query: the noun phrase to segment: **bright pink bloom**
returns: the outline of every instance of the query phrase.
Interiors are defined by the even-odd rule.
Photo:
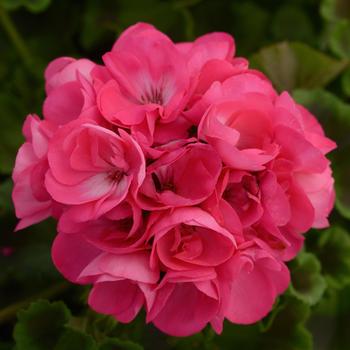
[[[298,232],[305,232],[312,225],[319,226],[326,223],[325,218],[333,205],[334,196],[333,191],[333,181],[329,168],[329,162],[323,154],[335,148],[335,144],[318,131],[308,130],[302,113],[286,93],[275,99],[270,100],[266,95],[248,93],[240,95],[230,101],[220,103],[210,108],[203,118],[199,127],[199,137],[205,140],[213,146],[221,156],[224,163],[230,168],[245,171],[254,171],[265,172],[271,170],[269,177],[276,183],[272,190],[269,184],[259,186],[258,193],[264,188],[267,195],[276,189],[279,194],[274,197],[279,200],[279,205],[273,203],[274,209],[268,212],[275,224],[280,225],[279,219],[286,222],[291,221],[290,225]],[[313,182],[314,188],[306,186],[308,179]],[[319,194],[326,195],[321,204]],[[236,177],[240,174],[235,170],[232,176]],[[289,184],[288,188],[282,186],[287,180]],[[307,140],[308,135],[313,140],[314,144]],[[250,185],[246,183],[244,187],[253,185],[250,179]],[[289,108],[284,107],[286,103],[290,104]],[[246,175],[241,181],[247,181]],[[265,206],[265,211],[269,209]]]
[[[83,284],[90,283],[94,283],[94,287],[90,293],[89,302],[92,308],[99,312],[112,315],[117,318],[120,322],[129,322],[137,315],[151,291],[151,287],[156,283],[159,278],[159,271],[151,271],[148,265],[149,255],[146,251],[141,251],[128,254],[117,254],[107,253],[86,242],[79,234],[65,234],[61,233],[56,237],[53,247],[52,254],[54,263],[60,272],[68,279],[73,282]]]
[[[46,89],[47,94],[49,94],[55,89],[69,82],[78,81],[79,76],[81,76],[90,81],[90,74],[92,70],[96,65],[96,64],[89,60],[85,59],[81,59],[77,60],[73,58],[69,57],[61,57],[52,61],[48,66],[45,71]]]
[[[47,154],[49,141],[57,128],[48,121],[41,121],[37,115],[28,115],[23,126],[23,131],[26,141],[19,150],[17,155],[12,177],[14,182],[14,187],[12,196],[15,207],[17,217],[21,219],[16,228],[17,229],[22,229],[45,219],[53,214],[53,201],[46,189],[44,183],[45,175],[48,169]]]
[[[267,252],[253,246],[244,248],[243,245],[230,260],[220,267],[218,274],[219,287],[222,300],[221,309],[218,313],[217,319],[212,322],[213,327],[219,332],[222,330],[222,321],[224,317],[232,322],[242,324],[251,324],[263,318],[270,311],[277,296],[285,291],[289,284],[290,280],[289,272],[286,266]]]
[[[270,82],[259,72],[248,69],[248,64],[236,58],[232,63],[217,61],[211,61],[206,64],[200,73],[197,86],[192,98],[187,105],[187,109],[184,113],[185,117],[196,125],[200,123],[204,114],[209,107],[220,102],[231,101],[240,98],[244,98],[245,94],[253,93],[263,95],[273,101],[277,95]]]
[[[213,192],[221,170],[221,162],[213,148],[206,144],[194,143],[164,154],[147,168],[145,180],[140,188],[138,202],[142,208],[150,210],[155,209],[160,209],[198,204],[208,197]]]
[[[192,78],[197,75],[200,70],[209,62],[215,60],[226,61],[231,62],[235,53],[235,44],[232,36],[226,33],[217,32],[204,35],[196,39],[193,43],[189,42],[180,43],[176,44],[176,48],[183,54],[187,62],[187,65]]]
[[[217,275],[214,268],[202,268],[199,270],[194,269],[185,273],[178,271],[168,271],[155,291],[155,296],[150,299],[147,318],[147,322],[153,322],[155,326],[164,332],[173,336],[188,336],[202,330],[208,323],[216,318],[220,308],[220,297],[217,280],[216,279]]]
[[[124,32],[114,45],[112,51],[104,55],[104,62],[113,79],[108,81],[100,90],[98,94],[98,105],[103,116],[108,120],[118,125],[134,126],[142,123],[148,114],[155,114],[166,121],[174,120],[184,104],[187,91],[189,87],[189,79],[185,60],[168,37],[158,31],[153,27],[147,24],[137,24]]]
[[[252,171],[256,171],[264,169],[264,165],[273,159],[276,155],[278,151],[276,146],[272,141],[273,131],[273,126],[271,122],[271,113],[273,106],[270,100],[263,95],[250,93],[242,95],[239,99],[227,102],[223,102],[217,105],[213,105],[204,116],[198,130],[199,138],[205,140],[215,148],[226,165],[235,169]]]
[[[45,100],[43,106],[43,112],[45,119],[50,120],[58,125],[64,124],[79,117],[82,112],[96,105],[94,91],[92,85],[92,79],[91,75],[92,71],[97,65],[86,59],[77,60],[67,57],[63,57],[55,60],[50,63],[45,72],[47,98]]]
[[[28,115],[23,130],[26,141],[19,150],[13,175],[14,184],[13,199],[21,229],[53,215],[58,221],[58,234],[53,245],[52,256],[57,269],[73,283],[93,284],[88,303],[95,311],[114,316],[120,322],[131,322],[143,307],[146,312],[146,321],[172,336],[187,336],[200,331],[209,324],[220,334],[225,318],[234,323],[249,324],[258,321],[269,313],[276,299],[288,286],[290,278],[285,262],[295,257],[302,247],[305,233],[312,227],[328,227],[328,216],[334,204],[334,182],[327,154],[337,146],[327,138],[317,120],[285,92],[279,95],[263,74],[250,68],[247,59],[236,57],[233,37],[223,33],[214,33],[202,36],[193,42],[175,44],[165,35],[149,24],[139,23],[123,32],[110,51],[103,56],[103,66],[84,59],[60,58],[51,62],[45,72],[47,96],[43,108],[44,120]]]
[[[116,253],[122,253],[135,251],[144,248],[146,237],[144,234],[145,229],[145,223],[142,218],[142,209],[129,197],[97,220],[85,220],[75,213],[80,211],[79,206],[74,210],[67,210],[61,215],[58,226],[60,232],[83,235],[86,241],[105,251]]]
[[[83,119],[72,122],[61,128],[50,145],[48,156],[50,168],[46,176],[46,187],[51,196],[59,203],[70,205],[76,216],[78,221],[96,219],[105,213],[114,208],[125,199],[130,187],[133,191],[137,190],[144,178],[145,162],[141,149],[128,133],[119,129],[120,135]]]
[[[154,239],[153,243],[152,258],[151,265],[155,266],[159,263],[168,270],[182,271],[202,267],[212,267],[220,265],[231,257],[235,249],[236,244],[233,234],[221,227],[210,214],[198,208],[179,208],[168,213],[156,215],[151,220],[155,223],[149,227],[150,236]],[[211,248],[215,244],[215,251]]]

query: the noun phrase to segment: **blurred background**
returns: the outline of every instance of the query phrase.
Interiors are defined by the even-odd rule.
[[[0,349],[41,350],[192,349],[206,349],[333,350],[350,350],[350,80],[350,0],[254,0],[168,0],[0,0],[0,305]],[[49,61],[59,56],[87,57],[99,63],[104,52],[108,51],[122,30],[138,21],[150,22],[166,33],[175,41],[188,41],[210,31],[226,31],[235,37],[238,56],[249,57],[252,66],[264,71],[279,91],[287,90],[317,116],[329,137],[337,141],[338,149],[331,155],[336,179],[337,203],[331,217],[331,228],[323,231],[310,231],[307,236],[305,249],[297,259],[289,264],[292,274],[292,285],[284,296],[280,297],[270,315],[259,323],[251,326],[237,326],[226,323],[222,336],[216,336],[209,328],[192,337],[181,339],[169,337],[144,324],[144,314],[130,325],[119,324],[109,317],[98,315],[86,308],[87,287],[70,285],[59,276],[50,260],[50,246],[55,234],[55,224],[50,220],[20,232],[13,233],[16,221],[11,200],[11,173],[17,149],[23,141],[20,128],[27,113],[41,114],[41,107],[44,96],[43,70]]]

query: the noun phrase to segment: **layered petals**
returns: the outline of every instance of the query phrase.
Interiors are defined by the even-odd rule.
[[[202,330],[215,316],[219,307],[219,295],[215,283],[211,281],[196,281],[192,282],[190,277],[187,282],[185,277],[172,273],[168,273],[161,285],[158,289],[148,320],[155,324],[155,326],[164,332],[173,336],[188,336]],[[183,306],[186,302],[186,307]]]
[[[58,131],[57,136],[50,146],[48,157],[50,168],[45,181],[48,191],[57,202],[75,206],[80,205],[81,214],[95,219],[112,209],[124,200],[130,187],[136,192],[144,177],[144,157],[137,143],[124,131],[120,129],[120,136],[107,129],[80,119],[67,125]]]
[[[185,104],[189,85],[189,80],[185,58],[179,53],[171,40],[151,26],[142,23],[129,28],[116,42],[111,52],[104,55],[104,62],[113,79],[100,89],[97,99],[99,108],[103,116],[112,123],[128,126],[141,123],[146,117],[147,113],[154,112],[162,119],[169,121],[174,120]]]
[[[15,229],[21,229],[41,221],[52,215],[53,215],[55,203],[49,195],[44,185],[44,181],[45,175],[48,170],[48,165],[47,156],[49,141],[55,133],[56,127],[50,123],[45,121],[41,121],[36,115],[28,115],[23,127],[23,134],[25,135],[26,141],[19,150],[17,155],[12,177],[14,182],[14,187],[12,197],[15,207],[17,217],[21,220]]]
[[[286,290],[290,281],[290,274],[285,262],[294,258],[302,248],[307,230],[327,227],[335,196],[331,164],[325,156],[337,146],[327,137],[317,119],[286,92],[278,94],[266,76],[250,67],[247,59],[235,56],[235,40],[227,33],[210,33],[190,42],[176,44],[150,24],[138,23],[123,32],[99,65],[87,59],[59,58],[51,62],[45,72],[46,99],[43,104],[43,121],[35,115],[28,115],[23,127],[25,142],[18,151],[13,176],[14,185],[13,198],[20,229],[52,216],[58,221],[57,234],[52,247],[53,262],[62,275],[72,283],[93,285],[87,299],[91,308],[125,323],[130,322],[144,309],[147,321],[171,336],[189,336],[209,325],[218,333],[222,332],[224,320],[240,324],[250,324],[259,321],[270,312],[278,296]]]
[[[289,272],[286,266],[262,250],[251,248],[237,252],[221,269],[219,281],[221,281],[222,295],[225,300],[223,307],[222,314],[232,322],[242,324],[251,324],[263,318],[270,311],[277,296],[285,291],[288,286],[290,279]]]
[[[221,170],[221,164],[214,149],[208,145],[197,143],[164,154],[147,168],[147,174],[145,180],[140,188],[138,198],[138,202],[142,208],[150,210],[193,205],[201,202],[209,196],[213,191]]]
[[[211,215],[204,211],[198,208],[180,208],[164,214],[162,216],[153,218],[154,224],[149,227],[150,238],[154,238],[151,265],[155,266],[159,263],[167,269],[178,271],[192,269],[190,268],[216,266],[221,264],[231,257],[235,249],[236,244],[234,235],[219,225]],[[214,244],[216,248],[215,251],[211,250]]]

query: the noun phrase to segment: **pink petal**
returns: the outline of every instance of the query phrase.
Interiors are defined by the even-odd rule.
[[[198,332],[203,329],[206,325],[215,315],[218,309],[218,301],[201,292],[191,283],[184,283],[182,284],[177,284],[168,299],[164,307],[152,321],[161,331],[173,336],[188,336]]]
[[[144,302],[144,297],[137,284],[135,284],[127,280],[123,280],[121,281],[96,283],[90,293],[88,302],[92,309],[100,313],[111,315],[113,315],[118,321],[126,323],[131,322],[136,316],[140,310]]]
[[[52,248],[52,258],[56,267],[65,278],[75,283],[85,283],[92,282],[90,278],[85,280],[79,277],[81,273],[89,263],[95,259],[100,254],[100,250],[89,244],[79,235],[59,233],[55,239]]]
[[[59,86],[50,93],[46,99],[43,106],[43,113],[46,119],[54,122],[58,125],[62,125],[67,123],[79,117],[79,116],[82,111],[84,99],[79,82],[69,82]]]

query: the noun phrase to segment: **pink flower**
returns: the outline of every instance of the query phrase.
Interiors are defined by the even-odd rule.
[[[52,248],[52,256],[57,269],[72,283],[93,285],[87,302],[95,311],[114,316],[119,322],[131,322],[143,307],[147,320],[164,332],[174,336],[187,336],[200,331],[208,324],[219,334],[225,319],[238,324],[252,324],[269,314],[277,297],[288,288],[290,277],[285,262],[295,257],[303,246],[304,234],[312,227],[319,228],[328,227],[328,216],[334,204],[334,182],[327,154],[337,146],[327,138],[317,120],[285,92],[279,96],[264,74],[249,68],[247,59],[236,57],[233,37],[223,33],[214,33],[202,36],[193,42],[175,44],[150,24],[139,23],[123,32],[110,51],[103,56],[103,65],[98,65],[86,59],[60,58],[51,62],[45,72],[47,96],[43,108],[44,120],[28,115],[23,130],[26,141],[19,150],[13,175],[14,184],[13,199],[19,221],[18,230],[51,216],[58,220],[58,233]]]
[[[251,324],[261,319],[269,313],[277,296],[285,291],[289,284],[290,280],[289,272],[286,266],[267,252],[245,243],[246,247],[241,246],[235,255],[221,267],[218,272],[219,289],[222,300],[221,307],[216,319],[212,321],[213,328],[219,332],[222,330],[222,321],[224,317],[234,323],[243,324]]]
[[[112,315],[121,322],[130,322],[138,313],[151,293],[151,288],[157,281],[159,277],[159,272],[151,270],[148,266],[149,254],[145,251],[141,251],[128,254],[114,254],[104,252],[86,242],[80,235],[59,233],[56,238],[53,247],[52,254],[54,263],[60,272],[68,279],[73,282],[82,284],[91,283],[95,284],[89,295],[89,303],[92,308],[99,312]]]
[[[246,324],[254,323],[264,317],[271,309],[276,297],[285,291],[288,286],[290,279],[289,272],[286,266],[271,255],[251,244],[244,244],[247,246],[241,248],[226,262],[216,269],[209,267],[204,267],[187,271],[168,271],[159,285],[155,290],[155,296],[151,299],[147,320],[153,322],[159,329],[173,336],[187,336],[199,331],[210,323],[216,332],[221,333],[224,317],[235,323]]]
[[[205,199],[214,191],[215,185],[221,170],[221,162],[213,148],[207,145],[196,143],[176,149],[171,152],[164,154],[149,166],[146,171],[147,175],[139,191],[138,202],[141,207],[148,210],[192,205],[200,203]]]
[[[58,226],[60,232],[83,235],[86,241],[102,250],[114,253],[121,253],[136,251],[144,248],[146,237],[144,234],[145,229],[145,223],[142,218],[142,212],[138,205],[134,202],[132,198],[127,198],[111,210],[97,220],[88,220],[76,221],[82,218],[75,214],[81,209],[66,211],[61,215]]]
[[[237,58],[230,63],[214,60],[207,63],[200,72],[198,82],[195,91],[184,112],[185,117],[196,125],[200,123],[206,110],[211,106],[220,102],[231,101],[250,93],[254,93],[264,95],[273,101],[277,95],[271,84],[263,74],[254,70],[248,69],[248,63]]]
[[[186,273],[179,271],[175,271],[167,272],[163,279],[155,291],[156,293],[149,303],[149,311],[147,317],[147,321],[152,323],[162,331],[173,336],[188,336],[200,331],[211,321],[215,319],[220,309],[220,296],[216,278],[217,274],[213,268],[203,268],[199,270],[193,270]]]
[[[268,163],[276,156],[278,149],[272,141],[273,131],[273,126],[271,120],[271,114],[273,107],[272,102],[263,95],[250,93],[240,96],[235,100],[221,103],[210,108],[202,119],[198,132],[200,138],[206,141],[214,147],[220,155],[224,163],[228,166],[236,169],[252,171],[256,171],[264,169],[264,164]]]
[[[220,60],[222,65],[225,66],[224,61],[231,62],[235,53],[235,45],[233,37],[226,33],[217,32],[204,35],[196,39],[193,43],[189,42],[181,43],[176,44],[176,48],[183,54],[187,62],[187,65],[192,78],[196,76],[205,65],[210,62]]]
[[[96,219],[105,213],[114,208],[125,199],[130,187],[136,192],[144,177],[144,158],[140,148],[134,140],[124,130],[119,130],[120,136],[110,130],[97,125],[88,120],[80,119],[67,124],[58,131],[50,145],[48,156],[50,169],[47,174],[45,182],[48,192],[57,202],[71,206],[71,209],[78,220]]]
[[[199,127],[199,137],[204,139],[216,149],[225,164],[232,169],[265,172],[270,168],[277,184],[279,193],[286,192],[287,198],[278,205],[274,204],[275,209],[269,211],[273,221],[280,220],[282,212],[280,208],[285,208],[284,217],[290,211],[292,229],[304,233],[310,226],[323,221],[321,216],[326,217],[333,204],[333,182],[329,168],[329,162],[323,154],[334,148],[334,143],[318,132],[312,131],[307,131],[302,114],[297,107],[285,93],[276,99],[270,100],[266,95],[246,93],[236,97],[233,101],[223,102],[212,106],[204,116]],[[306,178],[310,178],[320,192],[327,195],[322,204],[316,194],[311,189],[304,191],[301,185],[306,182]],[[324,179],[322,184],[318,185],[312,180],[316,175]],[[306,137],[315,135],[313,139],[316,145],[308,141]],[[289,182],[289,187],[283,190],[282,182]],[[287,109],[283,106],[285,100],[292,105]],[[277,214],[273,212],[279,208],[280,212]],[[272,191],[266,187],[265,193]],[[324,151],[317,147],[323,145]],[[284,198],[280,194],[275,198]],[[302,211],[304,218],[300,217]],[[237,172],[232,176],[238,176]]]
[[[94,91],[92,85],[92,79],[91,74],[93,70],[97,65],[86,59],[77,60],[67,57],[63,57],[54,60],[50,63],[45,72],[47,98],[45,100],[43,106],[43,112],[45,119],[50,120],[58,125],[64,124],[79,117],[82,112],[96,105]]]
[[[283,93],[276,102],[280,112],[283,112],[286,116],[285,124],[297,129],[313,147],[309,147],[304,144],[299,146],[304,148],[302,153],[309,159],[305,159],[305,167],[295,172],[295,180],[298,185],[306,195],[312,206],[314,211],[314,218],[312,226],[318,228],[323,228],[329,225],[327,218],[334,205],[335,198],[334,183],[330,166],[330,162],[326,158],[321,156],[321,154],[325,155],[336,148],[336,143],[326,137],[321,126],[313,115],[301,106],[296,104],[287,93]],[[313,165],[314,168],[319,168],[312,173],[308,170],[308,166]],[[294,120],[287,115],[293,112]],[[292,140],[296,148],[299,142]],[[295,148],[293,152],[297,153],[299,151]],[[279,116],[282,121],[282,113]],[[290,124],[292,120],[294,124]]]
[[[131,27],[124,32],[114,45],[112,51],[104,55],[104,62],[112,77],[98,92],[98,106],[103,116],[108,120],[118,125],[134,126],[143,122],[147,116],[158,116],[167,121],[174,120],[184,104],[187,91],[189,87],[189,81],[185,59],[178,51],[170,39],[150,25],[141,23]]]
[[[49,141],[57,128],[53,124],[47,121],[41,121],[37,115],[28,115],[23,126],[23,131],[26,141],[19,150],[17,155],[12,177],[14,182],[14,187],[12,196],[15,207],[17,217],[21,219],[16,228],[17,230],[22,229],[45,219],[53,214],[53,202],[45,187],[44,182],[45,175],[48,169],[47,154]]]
[[[61,57],[52,61],[48,66],[45,71],[46,89],[47,94],[49,94],[55,89],[67,83],[77,81],[80,75],[86,79],[90,81],[90,74],[92,70],[96,65],[92,61],[85,59],[81,59],[77,60],[73,58],[69,57]]]
[[[154,238],[153,245],[151,266],[155,266],[159,263],[167,270],[181,271],[186,270],[197,269],[200,267],[212,267],[220,265],[231,257],[235,249],[236,244],[233,234],[218,225],[214,218],[204,211],[198,208],[182,208],[176,209],[168,214],[158,215],[150,219],[154,224],[149,227],[150,237]],[[215,245],[215,252],[211,247]]]

